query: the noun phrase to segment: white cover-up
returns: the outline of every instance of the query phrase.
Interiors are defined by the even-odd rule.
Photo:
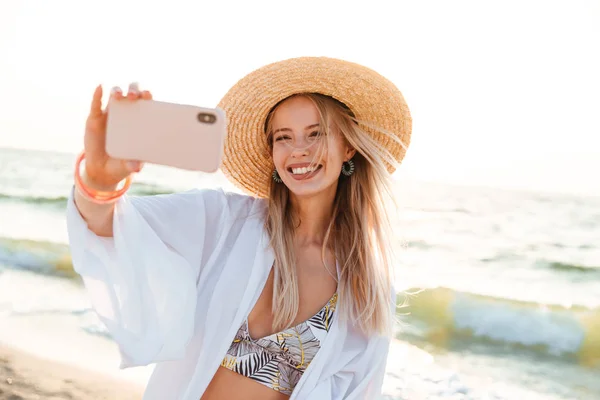
[[[69,196],[67,212],[67,225],[74,269],[83,279],[94,309],[119,347],[121,358],[121,368],[157,364],[145,390],[143,400],[199,400],[218,368],[239,327],[250,312],[262,291],[274,260],[263,225],[266,200],[243,195],[210,189],[198,189],[180,193],[140,197],[124,196],[116,203],[112,238],[102,238],[91,232],[75,206],[72,191]],[[331,328],[318,353],[303,375],[291,396],[291,400],[376,399],[380,395],[390,340],[382,336],[365,338],[350,324],[335,317]],[[390,300],[390,313],[394,307]]]

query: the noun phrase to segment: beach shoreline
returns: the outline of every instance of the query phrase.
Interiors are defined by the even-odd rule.
[[[90,400],[110,399],[115,400],[141,400],[143,393],[143,387],[135,382],[123,379],[119,379],[113,376],[56,361],[45,359],[10,346],[4,343],[0,343],[0,400],[62,400],[67,399]]]

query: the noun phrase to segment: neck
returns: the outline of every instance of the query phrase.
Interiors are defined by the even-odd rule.
[[[295,235],[296,242],[300,245],[309,245],[313,244],[322,245],[332,215],[335,196],[335,190],[327,193],[322,193],[316,196],[304,197],[300,197],[292,195],[290,199],[292,206],[299,221],[299,226],[296,228]]]

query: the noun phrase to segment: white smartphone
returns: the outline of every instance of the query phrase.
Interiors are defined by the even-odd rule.
[[[220,166],[226,129],[226,119],[225,112],[218,108],[209,108],[150,100],[141,100],[131,101],[125,99],[117,101],[110,100],[106,131],[106,152],[111,157],[121,159],[136,160],[194,171],[215,172]]]

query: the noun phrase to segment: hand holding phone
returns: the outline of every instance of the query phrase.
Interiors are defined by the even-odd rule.
[[[194,171],[215,172],[220,166],[226,129],[225,111],[215,108],[207,108],[190,105],[162,102],[144,99],[131,101],[112,98],[109,107],[106,129],[106,152],[110,157],[118,159],[133,159],[156,164],[170,166]]]
[[[106,153],[106,129],[108,108],[102,109],[103,88],[100,84],[95,89],[85,127],[84,143],[85,159],[85,183],[97,190],[112,190],[131,173],[142,171],[143,163],[134,159],[119,159],[111,157]],[[151,100],[153,95],[148,91],[139,91],[136,84],[131,84],[125,97],[119,88],[115,88],[111,91],[110,100],[122,100],[135,101],[140,99]]]
[[[112,88],[108,107],[102,109],[103,87],[99,86],[95,89],[86,125],[84,138],[86,182],[97,190],[111,190],[132,173],[140,172],[145,162],[160,164],[197,171],[212,172],[217,170],[221,160],[226,129],[225,116],[223,110],[153,101],[150,91],[140,91],[136,84],[131,84],[125,96],[119,88]]]

